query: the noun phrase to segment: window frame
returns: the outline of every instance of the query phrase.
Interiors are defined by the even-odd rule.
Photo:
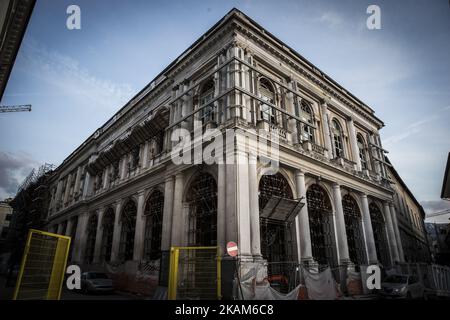
[[[302,120],[312,125],[310,126],[306,124],[305,123],[301,124],[301,140],[304,141],[310,141],[311,143],[315,143],[315,135],[314,128],[312,127],[314,124],[314,112],[311,105],[305,101],[303,99],[300,104],[300,112]],[[309,116],[305,118],[305,114]]]
[[[262,76],[258,81],[258,95],[262,100],[276,106],[276,91],[274,86],[270,80]],[[277,123],[276,119],[275,110],[273,110],[273,107],[267,104],[260,102],[260,114],[261,120],[266,121],[269,123],[276,125]]]
[[[333,147],[336,159],[337,158],[344,158],[345,156],[344,151],[344,147],[343,130],[341,125],[339,121],[335,118],[333,118],[332,121],[332,126],[331,126],[333,137]]]
[[[214,103],[207,104],[214,99],[215,93],[215,84],[213,78],[205,81],[201,88],[198,99],[199,107],[204,106],[200,111],[200,118],[203,124],[216,121],[215,118]]]
[[[364,170],[369,170],[366,150],[367,149],[365,141],[361,134],[357,134],[357,144],[359,157],[361,164],[361,169]]]

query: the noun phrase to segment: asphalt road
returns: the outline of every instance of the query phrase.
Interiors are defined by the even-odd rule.
[[[61,300],[142,300],[147,298],[147,297],[136,295],[120,292],[116,292],[108,294],[87,294],[66,289],[64,288],[61,296]]]
[[[86,294],[70,290],[64,287],[61,297],[61,300],[142,300],[151,298],[148,297],[121,292],[115,292],[108,294]],[[12,299],[14,288],[13,286],[6,287],[6,278],[0,275],[0,300],[8,300]]]

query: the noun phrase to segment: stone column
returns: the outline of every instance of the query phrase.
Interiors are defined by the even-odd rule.
[[[190,111],[191,97],[191,95],[187,93],[181,99],[182,102],[181,117],[183,117],[187,116]],[[188,119],[182,122],[181,123],[181,128],[189,130],[189,121]],[[188,84],[185,85],[187,91],[188,88]]]
[[[78,224],[76,233],[75,238],[75,244],[73,252],[73,261],[78,263],[79,265],[83,262],[85,249],[87,232],[86,233],[87,224],[89,216],[87,212],[80,214],[78,218]]]
[[[121,232],[121,224],[120,220],[121,216],[122,203],[121,199],[116,202],[116,208],[115,213],[114,224],[113,237],[111,253],[111,261],[117,261],[119,257],[119,251]]]
[[[149,141],[145,141],[142,153],[142,169],[144,169],[148,167],[148,163],[149,161],[148,157],[149,153]]]
[[[297,125],[297,120],[291,117],[288,121],[288,128],[292,135],[292,142],[294,145],[299,143]],[[287,96],[287,109],[288,113],[292,115],[296,115],[295,108],[295,102],[294,104],[295,97],[292,91],[288,91]],[[294,91],[294,83],[292,80],[289,84],[290,89]]]
[[[372,146],[370,146],[371,154],[374,161],[373,165],[376,173],[378,174],[376,175],[381,175],[381,167],[379,161],[374,159],[374,158],[375,158],[380,159],[378,150],[376,147]],[[369,139],[370,144],[376,145],[375,136],[375,134],[370,132]]]
[[[128,155],[124,155],[121,160],[120,176],[120,180],[124,180],[126,178],[127,174],[127,173]]]
[[[183,228],[187,226],[183,226],[183,215],[182,217],[183,209],[182,202],[184,183],[183,173],[178,173],[175,177],[175,181],[173,201],[172,225],[171,242],[172,246],[183,246],[182,240]]]
[[[323,102],[321,106],[322,110],[322,124],[324,136],[325,147],[327,150],[327,155],[329,159],[333,159],[333,150],[331,136],[329,124],[329,116],[328,107],[326,102]]]
[[[404,262],[404,253],[401,238],[399,229],[397,219],[396,211],[394,206],[393,203],[389,203],[390,210],[391,214],[391,217],[393,224],[395,236],[397,243],[398,252],[399,256],[399,260],[400,262]]]
[[[350,147],[351,145],[352,155],[353,159],[356,164],[358,172],[362,170],[361,161],[360,157],[359,156],[359,148],[357,142],[357,138],[355,129],[354,125],[354,121],[352,117],[348,117],[347,119],[347,123],[349,131]]]
[[[190,207],[189,203],[185,202],[183,202],[182,207],[182,223],[184,227],[181,239],[181,243],[186,244],[184,245],[189,245],[190,237],[189,223],[190,221],[189,212],[190,214]],[[219,246],[219,239],[217,242]]]
[[[251,244],[250,210],[249,193],[249,167],[248,154],[242,150],[238,150],[236,153],[236,162],[237,160],[236,169],[236,213],[238,220],[238,235],[239,255],[242,257],[249,257],[252,255]]]
[[[67,179],[65,191],[63,201],[63,206],[67,206],[66,205],[68,201],[70,190],[70,185],[72,180],[72,176],[73,175],[69,174]]]
[[[162,236],[161,249],[164,251],[170,250],[171,244],[172,217],[173,206],[174,188],[174,176],[168,176],[165,181],[164,202],[163,217],[162,232]]]
[[[260,230],[259,202],[258,195],[258,191],[257,164],[257,157],[253,154],[249,154],[249,165],[248,169],[249,183],[249,189],[250,211],[251,245],[251,252],[254,258],[260,259],[262,258],[261,253]]]
[[[137,215],[136,216],[135,237],[134,241],[133,260],[137,261],[141,261],[143,257],[144,242],[145,226],[144,220],[145,200],[145,195],[144,191],[140,191],[138,194]]]
[[[59,180],[57,186],[57,188],[55,198],[55,202],[54,204],[56,209],[57,204],[62,200],[62,187],[63,181],[61,180]],[[60,207],[59,209],[61,209]]]
[[[103,188],[104,190],[108,189],[109,185],[108,187],[109,181],[109,173],[111,169],[112,171],[112,167],[108,166],[107,165],[104,169],[103,184]]]
[[[386,161],[384,152],[382,149],[382,145],[379,133],[378,133],[374,135],[374,138],[376,142],[380,149],[378,149],[379,159],[383,161]],[[382,177],[387,177],[387,165],[386,167],[385,163],[381,162],[380,165],[381,173]]]
[[[395,234],[392,218],[388,202],[384,201],[383,204],[384,214],[386,222],[387,231],[388,231],[390,249],[391,255],[392,253],[393,262],[398,261],[399,261],[399,254],[398,250],[397,241]]]
[[[72,232],[72,228],[74,227],[73,218],[69,218],[67,222],[67,225],[65,234],[66,236],[70,236]],[[72,243],[73,246],[73,243],[74,239],[71,239]]]
[[[333,186],[333,193],[334,203],[336,211],[335,213],[336,221],[336,227],[338,244],[339,258],[341,264],[348,264],[350,261],[348,246],[344,215],[342,203],[342,199],[341,192],[339,184],[335,183]]]
[[[236,86],[241,88],[245,90],[246,89],[245,84],[246,86],[245,79],[245,71],[244,73],[245,66],[240,62],[236,62],[237,71],[235,75],[236,78],[235,83]],[[236,106],[241,109],[239,115],[243,120],[247,121],[247,108],[246,101],[242,92],[236,92]],[[238,48],[235,50],[238,51],[242,49]]]
[[[74,192],[74,196],[78,195],[80,190],[80,181],[82,172],[82,168],[80,165],[77,169],[76,177],[75,179]]]
[[[98,215],[97,226],[95,243],[94,252],[93,263],[100,263],[101,250],[103,229],[102,225],[103,223],[103,218],[105,209],[101,207],[98,211]]]
[[[58,224],[56,233],[60,235],[62,235],[63,224],[62,222]]]
[[[83,195],[83,199],[86,199],[87,197],[90,193],[91,186],[92,184],[91,177],[89,173],[90,172],[86,172],[86,175],[84,184]]]
[[[246,65],[242,64],[242,86],[245,91],[251,92],[251,91],[250,68]],[[243,103],[245,107],[246,117],[247,122],[252,122],[251,111],[251,102],[252,100],[250,96],[245,94],[242,94]],[[247,61],[249,60],[249,53],[247,52],[244,59]]]
[[[226,252],[226,165],[223,163],[218,163],[218,186],[217,193],[218,191],[217,216],[217,242],[218,246],[220,246],[222,254]]]
[[[237,226],[236,205],[236,197],[237,199],[235,184],[236,186],[235,165],[232,161],[228,159],[226,166],[226,242],[233,241],[238,242]]]
[[[362,217],[365,235],[366,245],[368,252],[369,264],[375,264],[378,262],[375,244],[369,208],[367,196],[366,194],[361,194],[360,198],[362,203]]]
[[[296,219],[296,230],[298,235],[299,243],[299,255],[301,263],[309,263],[313,261],[312,249],[311,242],[311,237],[309,221],[308,209],[306,199],[306,194],[305,177],[304,172],[296,169],[295,177],[297,196],[298,199],[303,199],[305,205],[301,209]]]

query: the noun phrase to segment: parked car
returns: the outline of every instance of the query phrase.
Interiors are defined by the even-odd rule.
[[[114,291],[112,279],[105,273],[99,272],[85,272],[81,274],[81,291],[85,293],[109,293]]]
[[[425,289],[424,285],[420,282],[416,276],[412,275],[403,275],[399,274],[397,275],[393,275],[387,276],[381,284],[381,289],[380,294],[385,297],[398,298],[414,299],[421,298],[425,298]]]

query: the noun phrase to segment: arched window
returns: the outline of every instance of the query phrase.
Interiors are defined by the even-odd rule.
[[[345,223],[347,238],[350,260],[358,266],[361,265],[366,264],[366,258],[365,247],[361,224],[361,214],[358,206],[354,198],[347,194],[342,199],[342,203]]]
[[[379,262],[385,266],[389,264],[389,259],[388,244],[386,234],[385,224],[383,216],[378,206],[370,202],[369,209],[375,244],[377,255]]]
[[[154,190],[151,194],[147,200],[144,213],[145,217],[145,225],[144,248],[144,258],[146,261],[159,259],[161,256],[162,223],[163,216],[164,200],[164,193],[158,190]]]
[[[115,214],[114,209],[110,208],[105,212],[103,219],[102,226],[103,230],[102,237],[101,260],[108,262],[111,260],[111,254],[113,237],[114,227]]]
[[[260,231],[261,251],[262,255],[269,263],[267,272],[269,276],[283,276],[289,282],[292,275],[290,262],[296,260],[294,254],[295,250],[295,227],[287,222],[273,219],[261,216],[263,212],[281,210],[273,205],[282,199],[293,199],[293,194],[288,182],[280,172],[274,175],[265,175],[261,177],[259,184],[259,198],[260,222]],[[280,289],[281,292],[288,292],[290,288],[286,285],[281,284]]]
[[[200,117],[202,121],[203,125],[204,124],[211,121],[215,121],[215,116],[214,107],[213,103],[209,104],[208,103],[214,99],[214,94],[215,88],[214,81],[211,79],[206,82],[201,88],[199,101],[200,103],[200,107],[205,106],[201,109],[200,113]]]
[[[136,218],[137,210],[135,202],[130,199],[125,205],[122,211],[121,220],[121,234],[119,250],[119,260],[123,262],[134,259],[133,258],[134,242],[136,222]]]
[[[273,86],[270,81],[265,78],[261,78],[259,81],[259,85],[258,89],[259,95],[262,100],[271,104],[275,105],[275,91]],[[274,124],[276,123],[274,111],[271,106],[264,103],[262,103],[260,107],[260,111],[261,117],[264,120]]]
[[[302,101],[301,106],[301,114],[302,120],[303,120],[309,124],[313,125],[314,123],[314,116],[311,107],[304,101]],[[303,127],[301,132],[303,141],[307,141],[314,142],[314,131],[313,127],[306,124],[302,124]]]
[[[217,243],[217,185],[213,177],[209,173],[201,172],[190,185],[187,200],[189,203],[190,210],[189,229],[189,244],[199,246],[215,246]]]
[[[317,184],[313,184],[308,189],[306,193],[311,237],[312,253],[315,260],[324,267],[329,266],[334,266],[337,264],[334,229],[331,202],[325,190]]]
[[[92,214],[89,218],[87,228],[86,248],[85,249],[85,262],[89,264],[93,262],[94,257],[95,245],[96,237],[97,225],[98,221],[97,214]]]
[[[363,138],[359,133],[357,136],[357,143],[359,151],[359,156],[361,164],[361,168],[364,170],[366,170],[368,169],[367,162],[366,151],[366,147],[365,142]]]
[[[343,134],[342,129],[339,123],[336,119],[333,119],[332,124],[332,130],[334,146],[335,154],[336,157],[344,157],[343,148]]]

